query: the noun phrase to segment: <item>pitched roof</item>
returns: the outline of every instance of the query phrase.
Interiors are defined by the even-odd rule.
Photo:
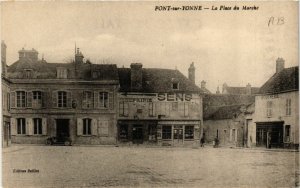
[[[286,68],[279,72],[274,74],[261,88],[259,92],[259,94],[267,94],[280,93],[290,91],[294,91],[299,90],[299,87],[298,66],[294,67]]]
[[[210,94],[208,95],[204,95],[203,98],[203,118],[204,120],[213,119],[225,119],[232,118],[234,113],[235,113],[239,112],[241,107],[244,106],[248,106],[249,104],[253,104],[255,100],[255,96],[251,95],[240,95],[220,94]],[[251,113],[250,110],[249,113]]]
[[[142,68],[142,88],[138,91],[141,92],[149,92],[147,93],[156,92],[198,92],[203,93],[203,90],[202,90],[180,72],[177,70],[166,69],[152,68]],[[136,91],[131,89],[131,69],[129,68],[118,68],[119,77],[120,81],[120,91],[123,92],[129,92]],[[179,84],[179,89],[177,90],[173,90],[172,88],[172,84],[173,80],[176,80]]]
[[[226,86],[226,89],[228,93],[228,94],[232,94],[243,95],[247,94],[247,88],[245,87],[232,87],[228,86],[227,88]],[[251,94],[256,94],[258,93],[260,88],[258,87],[251,87]]]
[[[38,79],[57,79],[57,68],[60,67],[66,68],[68,71],[68,78],[73,79],[75,78],[75,66],[74,62],[70,63],[48,63],[45,61],[39,61],[35,62],[27,58],[21,61],[19,60],[15,62],[15,63],[8,67],[8,77],[12,79],[19,79],[23,78],[24,70],[29,69],[33,70],[35,75],[33,78]],[[78,68],[78,74],[75,79],[92,80],[118,80],[118,75],[117,66],[114,64],[94,64],[82,63]],[[93,70],[97,70],[99,73],[98,79],[93,79],[91,73]]]

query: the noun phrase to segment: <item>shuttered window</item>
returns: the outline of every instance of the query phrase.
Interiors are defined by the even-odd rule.
[[[58,107],[67,107],[67,92],[63,91],[58,91]]]
[[[92,120],[88,118],[84,118],[86,119],[83,119],[83,135],[91,135],[91,122]]]
[[[123,101],[119,103],[119,115],[125,117],[129,116],[128,115],[128,103]]]
[[[286,99],[286,115],[291,115],[291,99]]]
[[[34,135],[41,135],[42,133],[42,119],[40,118],[35,118],[33,119],[34,125]]]
[[[42,92],[40,91],[33,91],[32,94],[32,107],[35,108],[41,108],[42,106]]]
[[[82,107],[86,109],[92,108],[93,106],[93,93],[89,91],[84,91],[83,94],[83,98],[82,105],[83,105]]]
[[[99,95],[99,104],[100,108],[107,108],[109,107],[109,103],[108,92],[100,92]]]
[[[271,117],[272,115],[272,107],[273,105],[272,101],[267,101],[267,117]]]
[[[16,92],[17,98],[17,107],[21,108],[19,107],[25,107],[26,101],[26,92],[24,91],[18,91]]]
[[[18,118],[17,121],[17,134],[21,135],[26,134],[26,129],[25,118]]]

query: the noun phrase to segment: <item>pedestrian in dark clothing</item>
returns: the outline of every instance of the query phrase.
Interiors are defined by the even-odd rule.
[[[203,136],[200,141],[201,145],[201,147],[204,147],[205,140]]]

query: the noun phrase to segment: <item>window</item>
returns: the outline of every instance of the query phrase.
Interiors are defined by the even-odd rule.
[[[149,141],[156,141],[156,138],[157,128],[155,124],[151,125],[149,125],[148,128],[148,133],[149,139],[148,137]]]
[[[128,115],[128,103],[123,101],[124,102],[120,102],[119,105],[119,114],[120,116],[124,116],[127,117]]]
[[[61,91],[59,91],[58,94],[58,107],[67,107],[67,92]]]
[[[91,122],[92,120],[87,118],[85,119],[83,119],[83,135],[91,135]]]
[[[173,102],[172,105],[172,109],[173,111],[177,111],[178,109],[178,102]]]
[[[291,115],[291,99],[286,99],[286,115]]]
[[[33,119],[34,123],[34,133],[35,135],[39,135],[42,134],[42,119],[40,118],[35,118]]]
[[[57,70],[57,78],[67,78],[67,69],[62,67],[58,67]]]
[[[32,105],[34,108],[38,108],[41,107],[42,103],[42,92],[38,91],[33,91],[33,98]]]
[[[32,69],[25,69],[25,78],[32,78]]]
[[[25,107],[26,98],[26,94],[25,91],[18,91],[16,92],[17,96],[17,107]]]
[[[84,91],[83,96],[83,108],[88,108],[86,109],[91,108],[92,108],[93,104],[93,97],[92,92],[88,91]]]
[[[177,83],[172,83],[172,89],[174,90],[178,90],[179,88],[179,83],[175,82]]]
[[[25,118],[18,118],[17,121],[17,134],[26,134],[26,129]]]
[[[285,128],[285,141],[288,142],[290,141],[290,125],[286,125]]]
[[[273,105],[272,101],[267,101],[267,117],[271,117],[272,115],[272,105]]]
[[[185,126],[185,139],[194,139],[194,126]]]
[[[162,129],[162,139],[171,139],[172,131],[172,127],[170,126],[163,126]]]
[[[99,101],[100,107],[104,108],[108,108],[109,101],[108,100],[108,92],[100,92],[99,95]]]
[[[150,102],[152,103],[149,103],[149,116],[151,117],[155,116],[154,109],[154,103]]]
[[[185,117],[189,116],[189,103],[184,103],[184,115]]]
[[[231,141],[235,142],[236,140],[236,135],[237,137],[236,133],[236,129],[232,129],[231,140]]]

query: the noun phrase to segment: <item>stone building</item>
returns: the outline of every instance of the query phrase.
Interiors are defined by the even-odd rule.
[[[236,87],[228,86],[225,82],[222,87],[222,94],[240,95],[253,95],[258,93],[260,88],[258,87],[252,87],[249,82],[246,86],[247,87]],[[219,89],[217,89],[217,92],[219,92]]]
[[[118,140],[120,144],[129,143],[139,143],[161,145],[170,145],[174,146],[187,145],[199,145],[199,139],[201,134],[202,124],[202,98],[200,94],[204,92],[200,88],[195,85],[195,68],[193,63],[189,69],[189,79],[177,70],[148,68],[143,68],[141,63],[133,63],[130,68],[119,68],[118,70],[120,81],[120,91],[118,95],[119,101],[118,126]]]
[[[75,50],[75,61],[68,63],[48,63],[44,59],[38,60],[38,53],[35,49],[29,50],[23,49],[19,51],[19,60],[8,67],[8,76],[11,82],[10,89],[11,134],[13,143],[23,143],[44,144],[47,138],[51,136],[66,136],[70,137],[74,144],[115,144],[117,131],[116,127],[117,119],[117,93],[119,85],[118,71],[116,65],[106,64],[94,64],[83,62],[84,58],[79,49]]]
[[[299,89],[298,66],[296,67],[284,68],[284,61],[282,58],[278,58],[276,62],[276,72],[261,88],[259,93],[255,99],[255,113],[253,116],[253,123],[249,130],[252,142],[251,146],[258,146],[270,148],[271,147],[299,147]]]
[[[2,147],[8,147],[11,143],[11,136],[10,117],[11,119],[9,106],[10,90],[10,82],[7,77],[7,73],[6,54],[6,45],[3,40],[1,43],[1,61],[2,71],[1,75],[2,99],[2,125],[1,129],[2,133]]]
[[[248,95],[241,95],[215,94],[210,95],[205,95],[203,98],[203,134],[206,143],[212,143],[217,137],[220,146],[237,147],[241,147],[246,146],[248,137],[247,130],[248,116],[252,114],[254,110],[254,96]]]

